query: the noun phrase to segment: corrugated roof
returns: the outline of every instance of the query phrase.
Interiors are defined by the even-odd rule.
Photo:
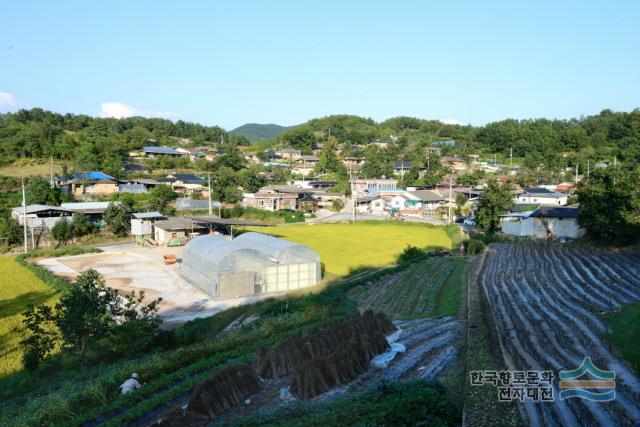
[[[166,217],[159,212],[155,211],[151,212],[149,212],[133,213],[132,216],[137,219],[145,219],[160,218],[164,218]]]
[[[418,191],[407,192],[416,197],[420,200],[429,202],[430,201],[443,201],[447,198],[434,191],[430,190],[416,190]]]
[[[156,227],[165,230],[178,230],[196,228],[202,228],[205,226],[196,220],[188,218],[180,217],[173,217],[168,219],[155,222],[154,225]]]
[[[111,179],[115,179],[115,178],[100,171],[89,171],[85,172],[77,172],[71,175],[71,179],[86,180],[92,180]]]
[[[122,184],[118,186],[118,191],[124,193],[146,193],[147,189],[145,185],[143,184],[134,183],[131,183],[127,184]]]
[[[397,169],[409,169],[413,167],[413,162],[397,161],[396,163],[395,161],[394,168]]]
[[[27,205],[25,209],[21,206],[12,208],[12,211],[21,214],[26,211],[26,214],[30,214],[50,210],[66,212],[70,212],[72,211],[63,207],[57,207],[48,205],[34,204],[32,205]]]
[[[540,207],[529,216],[534,217],[559,218],[578,218],[579,214],[579,209],[575,207]]]
[[[195,210],[208,209],[209,203],[208,205],[208,200],[196,200],[188,198],[181,198],[177,199],[176,198],[175,207],[178,210]],[[211,201],[212,208],[218,209],[221,205],[219,201]]]
[[[62,203],[61,207],[66,209],[73,210],[87,210],[102,209],[106,210],[111,203],[118,205],[122,203],[118,201],[114,201],[112,202],[84,202]]]
[[[166,146],[147,146],[142,148],[144,153],[153,154],[162,154],[179,155],[183,155],[186,153],[182,153],[176,150],[175,148]]]

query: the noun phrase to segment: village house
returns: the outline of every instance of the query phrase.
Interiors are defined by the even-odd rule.
[[[187,240],[202,234],[206,234],[210,231],[206,225],[196,220],[184,217],[171,217],[165,220],[158,220],[153,223],[153,238],[157,244],[161,245],[166,244],[170,246],[183,244]]]
[[[332,210],[334,201],[339,200],[344,207],[346,203],[346,196],[342,193],[322,191],[319,190],[313,193],[313,198],[316,200],[318,209],[327,209]]]
[[[301,150],[290,148],[282,148],[277,150],[276,149],[275,154],[279,159],[289,161],[289,160],[293,161],[298,160],[300,159],[302,155]]]
[[[247,193],[243,194],[243,199],[242,206],[249,207],[273,212],[283,210],[297,210],[300,206],[298,200],[314,194],[311,190],[301,188],[297,186],[281,185],[271,185],[260,188],[258,192],[254,193]]]
[[[314,172],[314,166],[310,164],[304,164],[298,163],[290,168],[290,170],[293,175],[300,176],[304,178],[311,176]]]
[[[541,239],[576,238],[580,237],[584,235],[584,230],[578,225],[579,209],[575,207],[565,207],[543,206],[534,211],[519,214],[502,216],[501,227],[502,232],[508,234],[520,237],[529,237]]]
[[[449,202],[448,197],[441,192],[436,190],[418,190],[414,191],[408,191],[402,196],[405,198],[404,205],[400,211],[402,215],[425,217],[426,218],[435,218],[438,208],[448,206]]]
[[[524,192],[515,198],[514,203],[523,204],[538,204],[544,206],[562,206],[567,205],[568,195],[566,194],[553,191],[543,188],[538,187],[536,188],[525,188]]]
[[[348,171],[360,171],[363,167],[365,162],[364,158],[360,157],[356,157],[348,156],[343,158],[342,159],[342,163],[344,164]]]
[[[384,191],[391,190],[395,190],[398,183],[398,179],[378,178],[374,178],[370,179],[355,179],[351,181],[352,186],[352,190],[356,197],[362,197],[367,193]]]
[[[99,202],[77,202],[63,203],[59,206],[74,213],[81,213],[85,215],[90,222],[101,225],[104,225],[104,216],[110,204],[121,205],[121,201],[103,202],[97,201]]]
[[[445,166],[449,167],[455,171],[465,171],[467,168],[466,162],[464,159],[457,157],[444,156],[440,158],[441,164]]]
[[[387,148],[389,142],[383,139],[373,139],[369,141],[369,144],[378,146],[380,148]]]
[[[414,166],[414,162],[403,161],[398,161],[394,163],[394,175],[402,177]]]
[[[184,148],[180,147],[175,149],[176,151],[185,155],[186,156],[188,156],[190,161],[194,162],[199,159],[205,158],[206,156],[205,152],[202,149],[198,148]]]
[[[188,153],[179,151],[173,147],[163,146],[146,146],[139,150],[128,153],[130,157],[143,157],[147,158],[168,157],[182,157],[188,155]]]
[[[261,159],[259,157],[256,152],[247,152],[243,153],[243,156],[248,163],[255,164],[259,164],[261,163]]]
[[[201,192],[205,189],[205,183],[203,178],[190,174],[174,173],[167,175],[167,177],[158,179],[159,183],[171,186],[174,191],[189,195],[194,193]]]

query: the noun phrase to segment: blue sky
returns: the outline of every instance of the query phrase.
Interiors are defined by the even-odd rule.
[[[232,128],[247,122],[293,124],[329,114],[355,114],[379,120],[401,115],[479,124],[506,118],[565,118],[597,113],[602,109],[629,110],[640,107],[640,1],[569,1],[565,2],[477,1],[438,2],[420,1],[316,1],[103,2],[81,1],[62,2],[6,1],[0,8],[0,112],[36,106],[56,111],[91,114],[161,116]]]

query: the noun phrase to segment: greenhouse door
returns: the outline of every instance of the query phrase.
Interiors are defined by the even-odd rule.
[[[265,292],[280,292],[313,286],[317,281],[318,278],[317,263],[300,264],[280,265],[267,267],[265,277]]]
[[[218,298],[223,299],[228,299],[240,297],[250,296],[254,294],[255,274],[252,272],[221,272],[219,275]]]

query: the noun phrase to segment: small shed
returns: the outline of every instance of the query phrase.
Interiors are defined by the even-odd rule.
[[[501,226],[502,232],[519,237],[530,237],[542,239],[575,238],[582,237],[585,231],[578,225],[579,209],[575,207],[551,207],[543,206],[529,214],[523,213],[519,214],[519,217],[515,216],[503,219]]]
[[[209,232],[209,228],[205,224],[193,219],[181,217],[170,217],[169,219],[156,221],[153,225],[154,239],[158,244],[167,244],[171,241],[176,241],[183,242],[193,237]]]
[[[29,228],[45,229],[50,230],[58,221],[62,220],[71,221],[72,217],[73,211],[62,207],[57,207],[46,205],[35,204],[24,207],[16,207],[12,208],[12,218],[18,221],[20,225],[24,225],[25,220]]]

